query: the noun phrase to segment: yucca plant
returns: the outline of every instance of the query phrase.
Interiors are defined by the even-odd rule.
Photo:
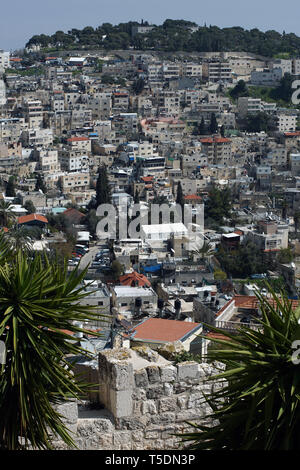
[[[6,361],[0,368],[0,447],[12,450],[23,448],[52,449],[51,436],[56,435],[68,445],[73,446],[74,442],[63,421],[53,405],[71,397],[81,398],[87,386],[76,379],[72,371],[72,365],[67,359],[68,355],[88,354],[62,330],[68,330],[72,332],[88,332],[84,329],[74,325],[74,321],[80,322],[100,318],[92,307],[79,305],[80,300],[87,295],[80,286],[87,270],[80,272],[76,269],[68,275],[67,268],[49,262],[46,256],[40,255],[30,260],[24,252],[18,251],[12,258],[6,241],[0,236],[0,338],[6,345]]]
[[[295,361],[297,354],[295,341],[300,339],[299,311],[293,311],[292,303],[283,292],[278,297],[270,287],[271,299],[257,294],[262,315],[260,331],[255,331],[247,327],[240,329],[237,335],[209,326],[211,330],[221,333],[229,339],[213,341],[221,345],[225,349],[212,349],[208,354],[208,359],[223,363],[225,370],[216,376],[207,380],[226,379],[224,386],[205,398],[213,411],[207,418],[211,420],[210,424],[200,425],[193,424],[195,431],[182,436],[182,441],[192,449],[207,450],[298,450],[300,446],[300,365]]]

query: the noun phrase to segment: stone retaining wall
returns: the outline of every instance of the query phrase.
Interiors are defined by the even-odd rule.
[[[78,370],[85,373],[86,379],[99,384],[99,391],[92,394],[88,399],[101,402],[105,408],[101,410],[89,410],[78,407],[76,402],[72,402],[61,405],[60,412],[66,416],[66,422],[75,434],[75,441],[79,449],[92,450],[135,450],[178,449],[180,444],[180,437],[173,436],[193,429],[186,422],[209,422],[205,417],[211,411],[204,398],[202,393],[209,394],[214,387],[220,387],[224,384],[220,381],[206,382],[207,377],[220,371],[208,363],[184,362],[175,365],[167,360],[152,362],[141,358],[142,362],[136,361],[135,352],[129,349],[115,349],[103,351],[99,354],[98,368],[94,362],[80,365]],[[64,444],[57,441],[54,448],[65,448]],[[146,366],[138,368],[141,364]]]

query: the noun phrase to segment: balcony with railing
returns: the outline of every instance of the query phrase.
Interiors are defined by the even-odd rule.
[[[238,328],[239,329],[244,327],[249,328],[255,331],[261,331],[263,330],[263,326],[250,320],[249,322],[232,321],[228,321],[216,320],[215,323],[215,327],[228,331],[234,332],[238,332]]]

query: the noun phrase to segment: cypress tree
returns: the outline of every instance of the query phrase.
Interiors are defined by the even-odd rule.
[[[15,189],[14,178],[15,177],[11,176],[8,181],[6,188],[6,196],[9,197],[15,197],[16,195]]]
[[[108,182],[107,170],[105,165],[102,166],[98,168],[98,176],[96,184],[96,198],[97,206],[102,205],[100,204],[110,203],[110,190]]]
[[[181,205],[182,209],[184,205],[184,197],[181,184],[179,180],[177,188],[177,192],[176,203],[180,205]]]
[[[217,132],[218,128],[218,126],[215,114],[216,113],[212,113],[211,118],[209,129],[211,134],[215,134]]]

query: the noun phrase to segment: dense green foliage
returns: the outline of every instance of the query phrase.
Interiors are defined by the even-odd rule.
[[[0,366],[0,448],[10,450],[25,449],[31,446],[35,449],[51,449],[51,435],[55,434],[69,446],[73,446],[73,441],[60,415],[53,406],[69,398],[82,398],[86,386],[73,375],[73,367],[66,355],[89,355],[74,341],[70,341],[70,336],[65,330],[75,333],[82,332],[89,334],[85,329],[75,326],[74,321],[80,322],[99,318],[92,307],[80,305],[80,300],[87,296],[80,285],[86,273],[85,269],[80,275],[77,269],[68,274],[66,263],[63,268],[45,256],[35,256],[32,261],[25,252],[11,250],[9,243],[2,235],[0,241],[0,300],[0,337],[6,347],[6,362]]]
[[[237,100],[241,97],[246,97],[259,98],[267,102],[277,102],[277,104],[286,106],[291,104],[291,100],[293,92],[292,85],[294,78],[287,72],[281,79],[278,85],[274,87],[260,86],[247,86],[245,82],[241,80],[231,89],[229,91],[229,95],[233,100]]]
[[[210,191],[208,199],[205,203],[205,219],[207,220],[211,219],[217,223],[222,223],[224,219],[230,217],[230,215],[232,204],[232,199],[230,190],[226,188],[226,189],[222,190],[216,187],[215,187]]]
[[[110,200],[110,190],[108,180],[107,170],[105,165],[102,165],[104,166],[99,167],[98,174],[98,176],[96,184],[96,201],[97,207],[102,204],[108,203],[112,202]]]
[[[81,30],[73,28],[67,32],[59,31],[50,36],[43,34],[35,35],[27,42],[26,48],[39,43],[43,48],[54,47],[64,49],[70,49],[85,46],[92,48],[97,47],[108,49],[127,49],[131,47],[140,50],[154,49],[160,51],[196,51],[200,52],[229,51],[244,51],[270,57],[280,54],[299,55],[300,47],[300,37],[292,33],[288,34],[277,32],[273,30],[263,32],[256,28],[247,31],[241,27],[220,28],[214,25],[197,27],[196,23],[188,21],[167,19],[162,25],[153,25],[153,29],[148,33],[132,35],[132,26],[138,26],[137,22],[129,22],[116,25],[105,23],[95,28],[88,26]]]
[[[215,387],[211,395],[205,397],[212,411],[208,417],[213,420],[212,425],[194,425],[195,431],[183,436],[183,441],[191,443],[190,449],[197,450],[298,450],[300,442],[300,378],[299,365],[295,362],[293,341],[298,340],[300,332],[299,320],[300,311],[294,312],[291,303],[283,292],[280,297],[272,291],[272,299],[257,294],[262,315],[260,332],[243,327],[235,335],[219,329],[209,326],[210,329],[227,337],[226,341],[214,339],[214,343],[223,347],[210,348],[207,359],[217,361],[225,365],[225,371],[211,377],[207,380],[225,379],[226,383],[220,388]]]
[[[233,277],[242,278],[258,273],[265,273],[269,269],[273,269],[273,260],[261,251],[255,242],[249,241],[248,240],[246,243],[242,244],[236,249],[228,249],[221,244],[218,247],[218,251],[216,256],[221,265],[222,269]]]

